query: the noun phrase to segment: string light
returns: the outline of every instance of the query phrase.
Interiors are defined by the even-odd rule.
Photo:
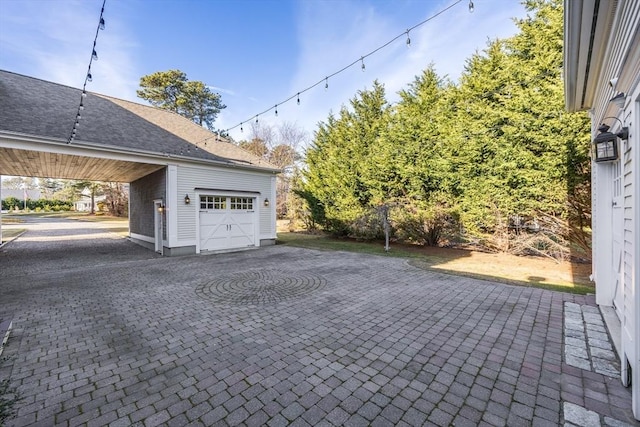
[[[105,30],[105,21],[103,16],[106,0],[103,0],[100,15],[93,42],[92,52],[85,77],[80,100],[77,111],[76,119],[69,136],[67,140],[67,144],[71,144],[74,140],[77,134],[77,129],[80,125],[81,111],[84,110],[84,99],[86,98],[87,94],[86,90],[87,82],[92,82],[93,79],[91,71],[91,66],[93,61],[97,61],[98,57],[96,49],[97,38],[100,30]]]
[[[365,71],[364,59],[372,55],[385,48],[400,38],[405,37],[407,46],[411,45],[410,44],[409,32],[427,23],[453,8],[465,0],[456,0],[455,2],[415,25],[409,28],[389,41],[349,64],[311,85],[301,90],[295,94],[285,99],[274,106],[267,109],[257,114],[263,114],[275,108],[279,105],[285,104],[295,98],[298,105],[300,105],[300,95],[316,87],[324,82],[325,86],[325,89],[328,89],[328,79],[340,74],[360,62],[362,71]],[[242,124],[248,120],[246,120],[228,128],[224,132],[228,135],[229,131],[239,127],[242,133]],[[473,2],[469,0],[469,11],[473,13],[474,7]],[[213,137],[213,136],[205,138],[205,140]]]
[[[278,116],[277,103],[274,107],[275,109],[275,115],[276,117]]]
[[[473,13],[475,9],[475,8],[474,4],[472,0],[469,0],[468,9],[470,13]]]

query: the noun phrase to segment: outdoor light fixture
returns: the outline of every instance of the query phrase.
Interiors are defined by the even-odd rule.
[[[602,162],[608,162],[618,160],[618,143],[617,139],[620,138],[625,140],[628,139],[628,127],[624,127],[616,135],[608,131],[610,127],[603,123],[598,129],[599,133],[593,141],[593,151],[594,161],[599,163]]]
[[[190,199],[188,194],[186,194],[184,200],[185,204],[188,204],[186,205],[190,204]]]
[[[265,198],[264,202],[264,206],[267,207],[270,205],[270,202],[268,198]]]
[[[163,213],[165,210],[165,206],[161,204],[159,204],[157,209],[159,213]]]
[[[624,108],[626,97],[624,93],[620,91],[617,95],[612,98],[609,102],[613,103],[620,109]]]

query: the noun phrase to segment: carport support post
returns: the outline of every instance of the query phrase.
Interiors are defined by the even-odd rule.
[[[167,165],[167,180],[166,187],[167,199],[165,204],[168,206],[165,216],[166,237],[168,242],[168,247],[173,248],[178,246],[178,238],[177,234],[178,222],[178,166],[174,164]]]

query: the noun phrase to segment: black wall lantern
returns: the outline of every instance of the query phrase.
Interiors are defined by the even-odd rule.
[[[628,127],[623,127],[621,131],[616,134],[614,134],[608,131],[610,127],[603,123],[598,129],[599,133],[593,141],[593,154],[595,162],[606,162],[618,160],[618,138],[624,139],[628,139]]]
[[[190,199],[188,194],[186,194],[184,200],[185,204],[188,204],[186,205],[190,204]]]

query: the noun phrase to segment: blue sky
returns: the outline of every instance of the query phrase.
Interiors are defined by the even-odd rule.
[[[143,103],[136,95],[140,77],[158,71],[177,69],[184,71],[189,79],[203,81],[221,94],[226,106],[214,125],[224,130],[254,116],[349,64],[456,1],[452,0],[235,0],[107,0],[104,13],[107,28],[99,33],[96,48],[99,58],[92,66],[93,82],[88,83],[87,90]],[[331,111],[336,112],[360,90],[370,88],[375,78],[385,85],[388,101],[397,100],[396,93],[432,62],[439,74],[457,81],[469,56],[485,48],[488,39],[509,37],[517,31],[513,18],[523,18],[526,12],[518,0],[474,0],[475,10],[469,14],[468,0],[464,0],[446,12],[410,33],[411,44],[408,48],[404,37],[364,60],[366,68],[363,72],[359,64],[330,79],[328,90],[323,84],[300,96],[300,106],[294,100],[278,107],[278,118],[272,111],[259,118],[262,124],[294,123],[312,135],[317,123],[325,120]],[[6,70],[76,87],[82,87],[103,0],[0,0],[0,69]],[[246,124],[242,134],[238,127],[230,133],[236,139],[248,138]]]

